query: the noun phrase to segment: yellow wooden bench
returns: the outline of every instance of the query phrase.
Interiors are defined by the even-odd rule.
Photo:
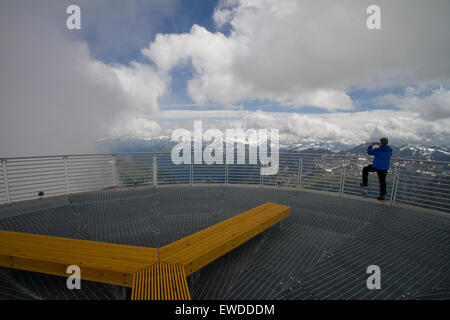
[[[290,215],[290,207],[268,202],[217,224],[158,249],[48,236],[5,231],[0,231],[0,266],[55,275],[67,277],[71,275],[66,273],[68,266],[75,265],[79,266],[81,270],[81,279],[100,282],[133,288],[131,298],[135,300],[148,299],[190,299],[186,278],[188,276]]]
[[[55,275],[68,277],[67,266],[76,265],[80,267],[82,279],[128,287],[132,287],[134,274],[150,264],[158,261],[158,249],[132,246],[65,238],[5,231],[0,231],[0,266]]]
[[[168,261],[180,264],[184,266],[186,275],[188,276],[235,248],[260,233],[289,216],[290,212],[289,207],[269,202],[233,217],[210,227],[160,248],[160,261]]]

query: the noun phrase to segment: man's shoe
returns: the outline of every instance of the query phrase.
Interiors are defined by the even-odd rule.
[[[378,199],[376,200],[383,201],[385,200],[384,196],[380,196],[376,198]]]
[[[360,183],[360,186],[363,187],[368,187],[368,185],[366,184]]]

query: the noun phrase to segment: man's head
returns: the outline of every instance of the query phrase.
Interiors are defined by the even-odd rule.
[[[384,137],[385,138],[381,138],[380,140],[380,144],[383,145],[387,145],[388,143],[388,139]]]

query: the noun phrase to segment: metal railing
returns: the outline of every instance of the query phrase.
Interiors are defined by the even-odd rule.
[[[260,175],[260,164],[187,164],[175,165],[171,160],[171,154],[167,152],[154,152],[152,153],[129,153],[6,158],[0,159],[0,204],[54,196],[117,188],[179,184],[193,185],[197,184],[254,185],[290,188],[294,190],[315,190],[333,193],[339,196],[364,196],[360,185],[362,168],[371,163],[372,156],[350,156],[323,154],[279,153],[279,172],[272,176]],[[403,159],[392,159],[387,179],[387,199],[391,204],[400,203],[450,213],[450,162]],[[372,174],[369,179],[368,197],[375,197],[379,192],[376,174]]]

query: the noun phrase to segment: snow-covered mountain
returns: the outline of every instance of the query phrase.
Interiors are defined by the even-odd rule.
[[[110,153],[133,152],[145,152],[170,151],[177,143],[170,140],[169,136],[162,136],[151,138],[129,136],[120,138],[102,139],[97,142],[98,149],[102,152]],[[280,152],[294,152],[324,154],[337,154],[366,155],[368,143],[355,146],[336,143],[304,142],[280,141]],[[393,149],[395,158],[416,159],[444,161],[450,161],[450,148],[443,146],[432,146],[408,144],[406,145],[396,146],[390,145]]]
[[[104,139],[97,141],[97,147],[101,152],[110,153],[135,152],[145,152],[170,151],[177,144],[174,142],[172,142],[168,136],[162,136],[150,138],[140,137],[127,136],[125,137]]]
[[[322,154],[327,153],[336,153],[343,152],[352,148],[352,145],[346,145],[338,143],[333,143],[311,142],[292,142],[280,141],[280,150],[290,152],[313,153],[318,153]]]
[[[407,158],[423,158],[432,160],[443,161],[450,161],[450,150],[448,147],[426,146],[403,145],[399,147],[397,151],[402,157]]]
[[[420,145],[406,144],[408,145],[395,146],[391,145],[393,152],[393,157],[397,158],[412,159],[428,160],[445,161],[450,161],[450,148],[443,146],[430,146]],[[348,150],[339,152],[339,154],[366,154],[367,150],[368,144],[362,144],[352,148]]]

